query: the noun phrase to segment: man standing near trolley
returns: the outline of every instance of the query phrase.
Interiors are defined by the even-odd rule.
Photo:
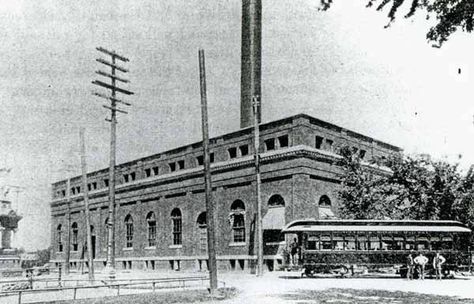
[[[410,253],[407,257],[407,262],[406,260],[407,268],[407,277],[409,280],[413,280],[414,266],[414,261],[413,254],[411,251]]]
[[[420,252],[418,256],[414,259],[415,264],[417,265],[418,273],[418,279],[424,280],[425,265],[428,263],[428,258],[425,256]]]
[[[435,270],[436,275],[436,279],[442,280],[442,266],[445,262],[446,260],[443,256],[438,253],[440,252],[436,252],[436,254],[433,259],[433,267]]]

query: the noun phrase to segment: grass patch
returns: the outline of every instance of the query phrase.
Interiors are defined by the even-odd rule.
[[[282,295],[281,297],[286,300],[290,301],[295,304],[324,304],[376,304],[380,303],[421,304],[473,304],[473,299],[462,299],[454,297],[441,296],[411,292],[376,290],[371,289],[367,290],[332,288],[325,290],[318,291],[312,290],[299,290],[294,293]]]
[[[231,298],[237,295],[237,290],[234,288],[218,288],[218,296],[212,297],[207,290],[191,290],[167,292],[160,292],[117,296],[72,300],[66,300],[47,302],[36,303],[38,304],[86,304],[127,304],[131,303],[136,304],[158,304],[189,303],[193,303],[214,302]]]

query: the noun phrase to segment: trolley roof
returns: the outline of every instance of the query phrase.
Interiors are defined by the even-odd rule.
[[[351,232],[355,231],[362,232],[436,232],[459,233],[471,233],[471,230],[462,223],[455,221],[439,221],[395,220],[319,220],[309,219],[307,220],[300,220],[294,221],[286,225],[281,232],[285,233],[308,232]]]

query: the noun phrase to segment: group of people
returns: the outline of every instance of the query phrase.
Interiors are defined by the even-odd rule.
[[[418,279],[424,280],[425,268],[429,261],[429,259],[420,252],[416,257],[412,257],[415,255],[411,252],[407,257],[407,278],[411,281],[414,277],[414,271],[416,270],[418,273]],[[437,252],[433,258],[433,269],[435,270],[436,278],[437,279],[441,280],[442,276],[442,265],[447,261],[444,257]]]

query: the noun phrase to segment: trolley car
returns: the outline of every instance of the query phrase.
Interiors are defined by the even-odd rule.
[[[421,252],[430,259],[426,269],[430,271],[433,257],[437,251],[447,259],[444,265],[444,274],[457,270],[462,266],[470,266],[471,262],[470,246],[471,242],[471,230],[460,222],[452,221],[376,220],[310,220],[292,221],[282,231],[288,241],[296,238],[298,243],[297,263],[308,277],[316,273],[354,274],[355,269],[364,269],[370,271],[395,268],[402,277],[406,277],[407,271],[405,262],[409,253],[416,255]]]

